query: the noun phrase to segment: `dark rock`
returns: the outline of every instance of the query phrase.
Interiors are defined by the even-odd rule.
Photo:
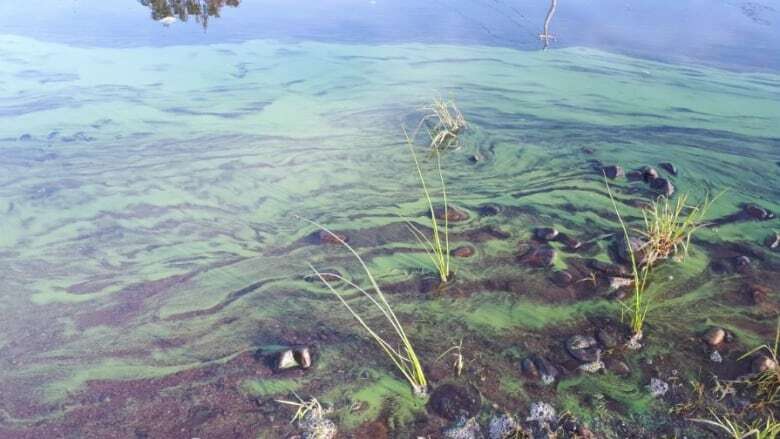
[[[565,233],[560,233],[557,237],[557,241],[563,243],[567,250],[572,251],[579,249],[582,245],[582,242],[576,239]]]
[[[678,171],[676,167],[673,163],[669,162],[663,162],[659,164],[660,167],[668,172],[672,175],[676,176],[678,173]]]
[[[569,285],[573,282],[573,278],[572,274],[564,270],[559,270],[561,271],[556,271],[551,275],[551,279],[553,283],[560,287],[565,287]]]
[[[541,268],[551,266],[556,255],[555,250],[551,247],[544,245],[542,246],[531,247],[530,251],[527,251],[520,259],[522,263],[535,268]]]
[[[583,363],[591,363],[598,360],[599,356],[599,350],[597,341],[591,336],[576,335],[569,338],[566,342],[565,346],[568,353],[574,358]]]
[[[615,251],[620,262],[629,265],[632,263],[628,245],[626,243],[626,239],[624,233],[620,233],[616,235],[615,244]],[[630,237],[629,240],[634,257],[636,260],[637,265],[643,265],[646,261],[646,255],[643,250],[646,244],[645,241],[637,237]]]
[[[428,405],[431,411],[441,417],[452,421],[464,418],[470,418],[475,416],[479,411],[481,407],[481,397],[478,390],[473,385],[459,385],[448,383],[436,388],[431,395]]]
[[[534,356],[533,361],[538,371],[541,376],[543,381],[549,383],[555,380],[559,376],[559,371],[557,367],[544,357],[538,356]]]
[[[748,218],[758,220],[765,220],[770,219],[775,216],[767,210],[755,204],[750,203],[743,206],[743,211]]]
[[[607,178],[614,179],[618,177],[621,177],[625,175],[625,173],[622,167],[614,165],[603,166],[602,171]]]
[[[341,244],[341,241],[348,242],[348,237],[342,233],[336,232],[332,234],[327,232],[323,230],[319,232],[319,240],[320,244],[329,245],[337,245]]]
[[[623,266],[615,264],[604,262],[600,260],[594,259],[590,259],[587,261],[587,265],[594,270],[598,271],[610,276],[623,277],[629,276],[629,271]]]
[[[723,328],[717,327],[712,327],[704,334],[702,338],[711,348],[715,348],[720,345],[725,341],[726,332]]]
[[[26,133],[24,134],[23,134],[19,137],[19,141],[28,141],[32,140],[32,136],[30,134]]]
[[[744,255],[740,255],[742,256],[738,256],[735,260],[735,264],[738,270],[743,270],[749,268],[751,261],[749,257]]]
[[[594,154],[595,150],[589,147],[584,147],[580,149],[585,154],[590,155]]]
[[[494,216],[500,213],[502,209],[500,205],[491,203],[485,204],[480,206],[477,211],[478,211],[479,215],[484,216]]]
[[[627,179],[631,181],[635,181],[644,180],[644,172],[641,170],[631,170],[633,171],[629,171],[626,175]]]
[[[465,221],[469,219],[469,214],[465,211],[451,205],[447,207],[446,218],[448,222],[460,222]],[[445,220],[445,213],[443,207],[438,207],[434,209],[435,217],[440,220]]]
[[[534,231],[534,235],[536,239],[544,241],[550,241],[555,239],[558,237],[559,233],[557,229],[550,227],[544,227],[540,228],[536,228]]]
[[[536,380],[540,379],[540,373],[534,362],[532,358],[525,358],[521,363],[521,370],[524,375],[528,378],[532,380]]]
[[[640,169],[642,173],[642,177],[645,182],[651,183],[659,177],[659,175],[656,169],[652,167],[646,166],[645,166]]]
[[[473,164],[475,164],[484,161],[484,157],[478,152],[473,154],[468,157],[468,161]]]
[[[651,188],[655,190],[663,195],[667,197],[671,197],[674,193],[675,189],[672,183],[668,179],[664,178],[657,178],[652,180],[650,184]]]
[[[765,245],[769,248],[774,250],[780,248],[780,233],[774,232],[774,233],[768,236],[765,240]]]
[[[465,258],[473,256],[475,252],[474,248],[470,246],[460,246],[462,247],[458,247],[451,251],[452,256],[458,257]]]
[[[271,367],[275,372],[279,372],[295,368],[308,369],[312,364],[311,354],[308,348],[304,346],[281,350],[273,354],[271,358]]]

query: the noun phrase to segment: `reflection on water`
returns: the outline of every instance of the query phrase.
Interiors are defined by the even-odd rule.
[[[151,9],[151,17],[156,21],[162,21],[167,24],[171,24],[169,20],[173,17],[177,18],[182,21],[188,21],[189,17],[194,17],[196,21],[202,25],[205,30],[208,26],[208,21],[210,17],[219,17],[221,8],[225,6],[238,7],[241,0],[139,0],[139,3]]]

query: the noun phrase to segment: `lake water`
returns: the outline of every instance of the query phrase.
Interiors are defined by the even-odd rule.
[[[0,438],[285,438],[312,431],[291,420],[296,408],[275,401],[317,398],[341,437],[455,437],[452,429],[472,417],[487,437],[491,419],[505,412],[524,422],[534,402],[554,406],[561,437],[574,437],[572,423],[587,427],[599,437],[712,437],[714,430],[687,420],[715,413],[740,415],[737,397],[696,399],[695,382],[707,388],[751,372],[744,353],[773,339],[780,301],[780,260],[776,246],[780,200],[780,6],[767,2],[718,1],[647,2],[560,0],[549,25],[554,39],[544,51],[540,39],[549,3],[505,0],[375,1],[208,1],[212,14],[177,15],[176,1],[48,1],[0,4]],[[630,267],[615,248],[621,231],[601,170],[611,164],[629,171],[650,165],[693,205],[719,193],[684,258],[671,258],[654,269],[648,295],[650,306],[641,349],[632,352],[620,340],[631,335],[625,309],[610,284]],[[412,129],[423,114],[419,109],[438,97],[455,100],[468,123],[457,148],[439,155],[449,203],[463,214],[448,224],[454,278],[441,285],[405,218],[430,235],[429,209],[401,127]],[[430,397],[415,397],[403,376],[336,297],[312,276],[311,267],[339,273],[366,288],[369,280],[348,250],[300,218],[311,219],[337,232],[363,257],[416,348],[430,385]],[[643,227],[641,207],[657,197],[660,185],[620,176],[609,183],[632,235]],[[576,335],[595,338],[605,368],[591,375],[565,345]],[[380,335],[394,341],[391,325],[369,301],[342,284],[343,295]],[[312,367],[274,370],[280,352],[306,347],[312,356]],[[418,143],[418,156],[437,208],[442,202],[434,158]],[[700,337],[713,327],[725,329],[728,341],[709,346]],[[549,244],[533,237],[538,227],[555,227],[561,235]],[[647,387],[656,378],[670,385],[669,392],[654,398]],[[527,368],[554,367],[554,379],[547,383]],[[464,359],[461,374],[453,366],[459,351]]]

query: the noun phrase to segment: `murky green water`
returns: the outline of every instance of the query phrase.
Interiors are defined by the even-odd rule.
[[[778,307],[779,259],[763,242],[779,228],[776,218],[758,221],[739,215],[746,202],[780,212],[780,75],[656,62],[579,46],[527,52],[504,47],[410,43],[364,44],[267,40],[158,47],[81,47],[4,34],[0,38],[0,296],[0,435],[11,437],[285,437],[298,430],[288,422],[292,411],[273,401],[297,393],[326,403],[343,437],[439,437],[452,422],[412,395],[408,385],[332,294],[310,278],[309,264],[338,271],[363,284],[361,269],[344,249],[321,243],[314,228],[297,217],[312,218],[345,235],[367,261],[416,346],[434,389],[449,382],[478,388],[483,429],[494,414],[506,411],[524,418],[532,401],[547,401],[605,437],[661,437],[677,430],[705,437],[709,434],[668,411],[690,397],[689,380],[733,379],[749,368],[739,355],[770,338]],[[654,302],[642,351],[606,348],[607,372],[581,374],[562,346],[569,336],[609,328],[625,332],[619,305],[588,263],[613,259],[611,234],[620,232],[599,169],[617,163],[627,170],[672,161],[679,174],[660,173],[694,200],[725,190],[707,216],[723,224],[700,231],[684,264],[669,262],[658,269],[652,290]],[[468,213],[468,219],[451,225],[452,247],[470,246],[474,256],[453,258],[456,281],[441,291],[431,291],[425,256],[404,225],[403,216],[425,225],[427,209],[401,127],[414,125],[418,108],[437,96],[454,97],[470,123],[460,148],[441,157],[450,202]],[[575,252],[556,242],[550,268],[532,268],[519,258],[535,227],[552,226],[586,244]],[[297,344],[310,347],[315,359],[311,369],[275,372],[266,364],[268,352]],[[626,218],[638,226],[642,214],[631,201],[655,197],[646,184],[620,178],[611,183]],[[562,372],[552,385],[543,385],[520,372],[522,359],[535,355],[547,356]],[[713,324],[735,334],[715,364],[698,336]],[[436,357],[463,338],[464,375],[454,376],[449,357]],[[671,396],[654,400],[645,387],[655,376],[673,384]],[[353,294],[354,303],[377,327],[389,330],[378,313]],[[553,282],[552,273],[566,269],[575,277],[568,286]],[[610,364],[622,360],[631,371],[621,376]],[[749,268],[739,269],[735,257],[749,255]],[[435,178],[432,161],[422,163],[427,175]]]

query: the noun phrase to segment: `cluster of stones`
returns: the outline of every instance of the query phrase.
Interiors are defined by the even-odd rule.
[[[668,178],[661,177],[655,168],[648,166],[644,166],[638,169],[630,171],[626,173],[623,168],[618,165],[606,165],[601,170],[606,177],[611,179],[615,179],[619,177],[626,177],[632,181],[643,181],[648,184],[651,188],[659,193],[668,197],[672,196],[675,190],[674,186]],[[677,168],[671,163],[665,162],[658,165],[674,177],[678,174]]]

